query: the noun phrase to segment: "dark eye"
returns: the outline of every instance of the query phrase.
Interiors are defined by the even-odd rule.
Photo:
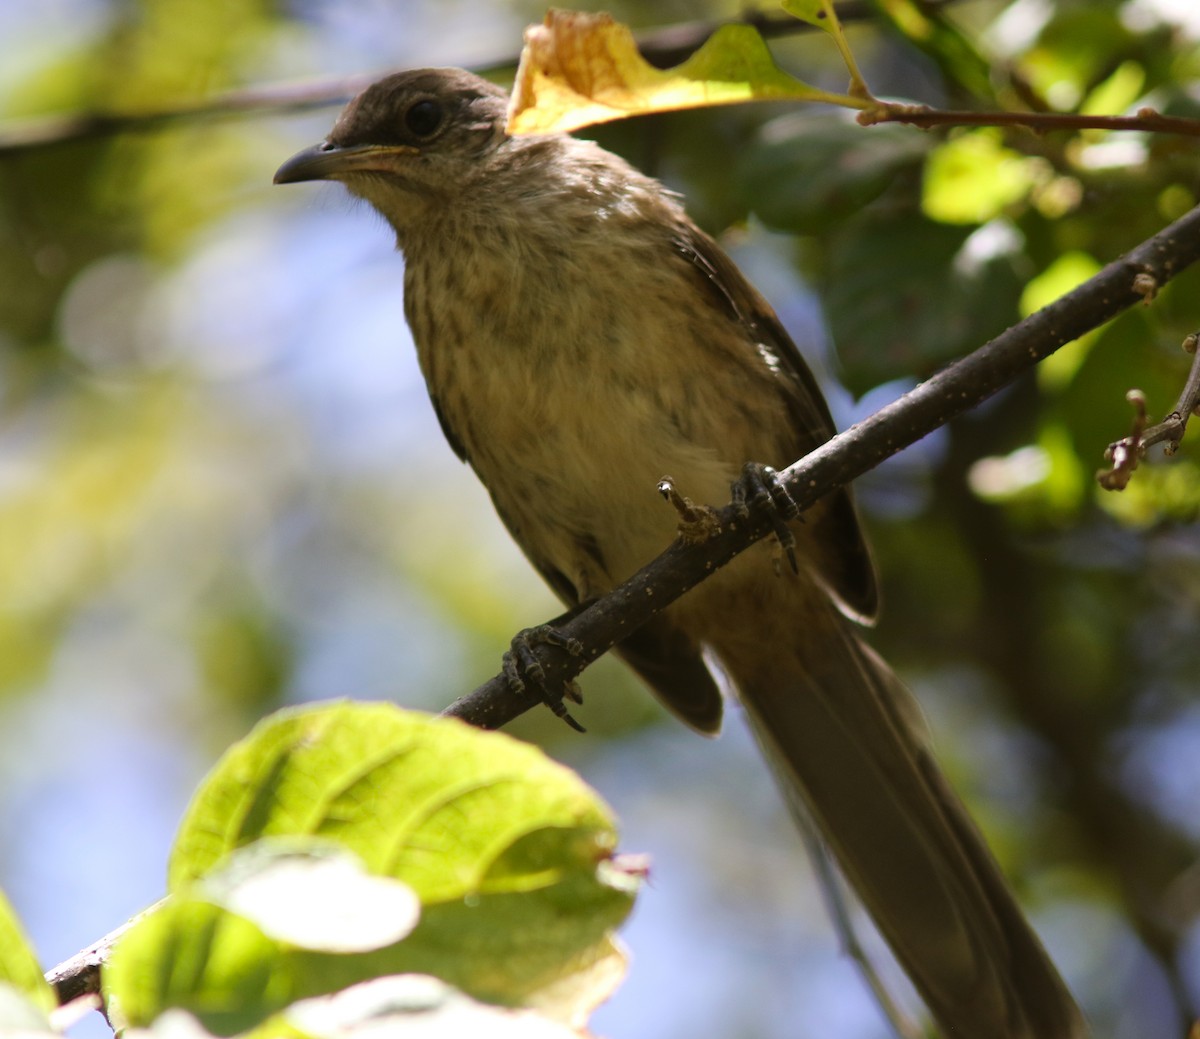
[[[429,137],[437,130],[443,120],[443,113],[441,105],[436,100],[427,99],[416,102],[409,107],[404,117],[405,124],[409,131],[419,138]]]

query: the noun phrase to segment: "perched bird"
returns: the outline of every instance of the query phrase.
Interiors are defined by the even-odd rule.
[[[463,70],[431,69],[392,74],[351,101],[324,142],[291,158],[276,173],[277,184],[331,178],[371,204],[392,227],[405,260],[404,303],[431,399],[450,446],[483,480],[504,523],[535,567],[568,606],[605,594],[663,550],[675,535],[676,517],[653,493],[665,473],[694,500],[723,503],[749,461],[784,467],[833,435],[832,419],[813,377],[773,311],[717,244],[691,221],[672,192],[599,146],[564,135],[508,136],[505,91]],[[946,1036],[966,1039],[1068,1039],[1086,1034],[1081,1016],[978,832],[937,768],[909,692],[855,631],[877,611],[876,576],[849,493],[842,490],[790,524],[800,566],[781,572],[770,544],[758,544],[626,639],[617,650],[675,715],[704,734],[719,729],[723,698],[705,660],[710,653],[737,694],[788,798],[808,812]]]

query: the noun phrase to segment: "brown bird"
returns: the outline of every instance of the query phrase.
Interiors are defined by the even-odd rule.
[[[695,501],[724,502],[749,461],[784,467],[832,436],[833,422],[813,377],[773,311],[716,243],[690,220],[674,195],[599,146],[563,135],[511,137],[505,132],[507,96],[500,88],[461,70],[431,68],[388,76],[350,102],[324,143],[293,156],[276,173],[277,184],[332,178],[369,203],[390,223],[405,259],[404,302],[430,397],[450,445],[487,486],[498,513],[531,562],[568,606],[600,597],[665,549],[675,534],[676,518],[652,492],[666,472]],[[910,694],[854,629],[877,612],[876,578],[849,493],[842,490],[790,524],[800,566],[779,575],[771,545],[756,546],[626,639],[617,649],[671,711],[700,732],[715,733],[722,716],[722,694],[705,661],[710,652],[738,696],[789,800],[809,814],[946,1035],[968,1039],[1065,1039],[1086,1034],[1080,1013],[1024,916],[986,845],[934,761]]]

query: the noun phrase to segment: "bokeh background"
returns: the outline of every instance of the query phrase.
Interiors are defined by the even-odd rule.
[[[346,695],[436,709],[493,674],[511,633],[558,611],[497,523],[485,494],[440,440],[402,319],[402,263],[383,224],[333,186],[271,187],[275,166],[328,131],[337,107],[206,117],[30,144],[46,116],[166,110],[219,99],[224,92],[441,63],[488,68],[502,81],[540,4],[494,0],[4,0],[0,23],[0,878],[48,966],[88,944],[160,895],[172,833],[194,785],[226,746],[278,705]],[[865,477],[858,491],[881,563],[887,608],[874,640],[920,694],[947,770],[968,801],[1102,1037],[1178,1036],[1200,1002],[1200,532],[1200,469],[1195,445],[1142,469],[1121,496],[1096,489],[1103,446],[1128,430],[1127,388],[1141,386],[1156,417],[1171,409],[1188,369],[1178,343],[1200,324],[1200,277],[1189,272],[1155,301],[1066,349],[1002,396]],[[821,374],[842,425],[863,415],[1090,273],[1196,203],[1197,146],[1177,138],[859,129],[834,112],[763,105],[635,120],[593,134],[678,190],[772,301]],[[629,980],[594,1022],[598,1033],[629,1039],[885,1036],[885,1026],[831,932],[797,840],[736,713],[719,741],[703,741],[666,719],[618,665],[603,662],[584,677],[586,738],[538,715],[513,728],[579,769],[620,812],[626,849],[652,855],[652,878],[624,935],[634,954]],[[1200,21],[1191,0],[974,0],[921,6],[937,30],[915,43],[901,4],[853,4],[851,41],[876,92],[945,106],[1046,105],[1063,111],[1121,112],[1149,102],[1173,114],[1200,115]],[[641,29],[740,14],[732,2],[607,2],[607,9]],[[788,33],[772,44],[787,68],[833,90],[845,83],[828,40]],[[106,1034],[97,1017],[75,1034]]]

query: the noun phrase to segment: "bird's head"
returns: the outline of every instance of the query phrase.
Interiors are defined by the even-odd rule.
[[[371,203],[400,230],[432,206],[447,205],[470,184],[474,172],[488,168],[490,158],[509,140],[505,132],[507,96],[504,90],[475,75],[456,69],[425,69],[392,74],[369,87],[347,105],[326,140],[291,157],[275,172],[275,184],[327,179],[342,181],[350,191]]]

